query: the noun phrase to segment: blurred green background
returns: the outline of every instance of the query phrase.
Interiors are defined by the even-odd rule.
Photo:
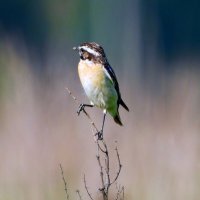
[[[90,124],[84,116],[77,117],[76,112],[78,105],[69,97],[65,88],[69,87],[81,102],[87,102],[77,74],[78,55],[71,48],[85,41],[95,41],[104,47],[109,61],[116,73],[120,85],[122,96],[130,109],[129,113],[120,108],[120,113],[125,127],[118,127],[111,118],[107,117],[105,135],[111,149],[111,157],[115,162],[114,141],[117,139],[123,167],[119,181],[125,188],[126,199],[154,200],[158,199],[191,200],[199,199],[200,167],[200,119],[200,68],[200,14],[199,10],[200,2],[196,0],[154,0],[150,1],[140,0],[113,1],[109,0],[64,0],[50,1],[28,0],[2,0],[0,7],[0,156],[0,200],[19,199],[65,199],[65,194],[59,168],[59,162],[63,166],[72,199],[76,198],[75,189],[81,189],[83,197],[87,197],[83,185],[83,173],[86,174],[91,192],[99,197],[97,189],[99,184],[98,169],[95,157],[95,149]],[[90,113],[99,127],[101,123],[102,113],[97,109],[89,109]],[[116,173],[114,163],[112,173]]]

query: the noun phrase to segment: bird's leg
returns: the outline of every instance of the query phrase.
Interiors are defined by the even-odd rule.
[[[78,109],[77,114],[80,115],[80,114],[84,109],[86,107],[93,107],[95,105],[87,104],[80,104],[79,108]]]
[[[100,130],[97,134],[98,138],[98,140],[102,140],[103,138],[103,132],[105,121],[105,119],[107,112],[105,109],[103,117],[103,121],[101,131]]]

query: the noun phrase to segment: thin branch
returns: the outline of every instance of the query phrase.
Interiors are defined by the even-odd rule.
[[[85,173],[84,175],[84,185],[88,195],[89,196],[91,200],[94,200],[91,195],[88,189],[86,182]]]
[[[68,87],[65,88],[69,94],[78,105],[79,103],[79,101],[77,99],[72,93],[69,89]]]
[[[118,170],[116,175],[113,180],[114,181],[111,181],[110,174],[110,161],[108,149],[105,141],[102,135],[101,141],[99,138],[95,139],[95,143],[97,144],[97,154],[96,156],[98,163],[100,171],[100,175],[101,183],[102,187],[98,190],[102,193],[103,199],[104,200],[108,200],[108,195],[110,186],[116,182],[120,174],[122,166],[121,163],[120,158],[117,147],[115,149],[117,157],[118,166]],[[94,137],[96,137],[99,132],[96,125],[88,113],[87,113],[84,108],[83,111],[86,116],[90,122],[92,126],[92,131],[95,131]],[[117,190],[117,195],[116,200],[124,200],[124,187],[119,187]],[[93,199],[90,192],[89,191],[86,182],[85,174],[84,176],[84,183],[86,191],[91,200],[93,200]],[[76,103],[80,105],[80,103],[77,99],[67,87],[66,89],[69,94]],[[102,162],[101,162],[104,157],[104,160],[105,162],[102,166]],[[81,196],[79,196],[79,199],[81,200]],[[79,192],[78,195],[80,194]],[[122,195],[122,199],[121,197]]]
[[[101,151],[101,152],[105,154],[106,153],[106,149],[104,150],[101,146],[99,142],[102,140],[97,140],[96,142],[98,146],[98,147]],[[102,141],[104,141],[103,139]],[[105,149],[105,146],[104,147]]]
[[[116,183],[117,194],[115,200],[124,200],[124,186],[121,187],[119,184],[119,187]]]
[[[119,168],[117,172],[116,176],[112,182],[111,181],[111,185],[116,182],[116,181],[118,178],[121,171],[122,167],[119,154],[118,151],[117,145],[115,149],[117,155],[118,163]]]
[[[117,194],[115,200],[118,200],[120,197],[121,189],[120,184],[118,187],[116,183]]]
[[[97,156],[96,156],[100,170],[100,174],[102,187],[98,189],[102,192],[106,191],[105,190],[104,178],[103,169],[100,158],[99,149],[96,151],[98,151]]]
[[[65,193],[66,193],[66,199],[69,200],[69,196],[68,192],[67,185],[64,175],[63,168],[62,170],[62,165],[60,164],[61,175],[63,180]]]
[[[107,146],[103,138],[101,139],[103,140],[97,141],[97,156],[98,164],[100,168],[100,176],[102,184],[102,188],[99,189],[103,196],[103,199],[106,200],[108,199],[108,196],[110,184],[110,177],[109,156]],[[102,167],[100,156],[101,156],[100,152],[101,153],[103,154],[105,159],[104,169],[103,171],[103,165]],[[103,145],[103,149],[100,145],[100,141]],[[106,179],[104,179],[104,172],[105,170],[105,173]]]
[[[109,188],[111,184],[110,183],[110,163],[109,156],[106,144],[105,146],[106,147],[105,158],[105,169],[107,178],[107,182],[106,187],[107,185],[106,190],[108,194],[108,192]]]
[[[122,198],[119,200],[124,200],[125,199],[124,196],[124,186],[122,186]]]
[[[76,192],[79,198],[79,200],[84,200],[82,198],[79,190],[76,190]]]
[[[98,131],[97,127],[94,122],[90,116],[85,110],[84,108],[83,111],[85,115],[86,115],[90,122],[95,131],[95,132],[94,136],[97,136],[95,134],[99,132],[99,129]],[[70,88],[65,87],[67,88],[65,88],[74,101],[79,105],[80,105],[80,102],[78,100],[72,93],[69,89]]]

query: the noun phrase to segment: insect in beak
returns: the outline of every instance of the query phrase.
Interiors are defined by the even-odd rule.
[[[78,47],[73,47],[73,50],[78,50]]]

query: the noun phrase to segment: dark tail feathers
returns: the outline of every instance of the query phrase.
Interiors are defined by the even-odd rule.
[[[114,121],[121,126],[123,126],[123,125],[120,118],[119,114],[118,114],[114,117]]]
[[[120,99],[119,104],[123,106],[128,112],[129,110],[129,109],[123,101],[124,100]]]
[[[121,126],[123,126],[122,121],[121,123],[121,119],[118,112],[117,114],[114,118],[114,121]],[[123,101],[124,100],[120,99],[119,104],[123,106],[128,112],[129,110],[129,109]]]

